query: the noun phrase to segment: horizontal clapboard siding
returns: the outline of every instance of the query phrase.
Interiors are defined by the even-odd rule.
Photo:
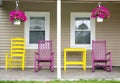
[[[120,66],[120,37],[120,3],[114,3],[111,2],[107,3],[103,3],[104,6],[110,9],[111,16],[110,19],[105,19],[103,23],[96,23],[96,32],[95,30],[96,35],[96,39],[99,40],[106,40],[107,42],[107,51],[111,51],[112,53],[113,66]],[[69,48],[70,46],[70,13],[73,12],[91,12],[91,10],[97,6],[97,3],[76,3],[72,2],[74,3],[62,3],[62,53],[61,51],[62,55],[62,66],[63,64],[63,52],[64,48]],[[71,53],[67,58],[67,60],[81,60],[81,54],[79,54]],[[91,66],[91,50],[87,50],[87,66]]]
[[[3,1],[3,4],[1,8],[0,6],[0,66],[5,66],[5,53],[10,51],[10,38],[13,37],[24,37],[24,24],[23,22],[20,26],[16,26],[12,24],[9,20],[9,12],[15,9],[15,0],[14,2],[12,1]],[[28,11],[43,12],[50,12],[50,38],[53,42],[53,49],[55,53],[55,66],[56,64],[56,55],[57,57],[56,52],[56,33],[57,29],[56,24],[56,3],[54,2],[46,3],[48,2],[20,2],[19,5],[21,10]],[[33,49],[26,49],[25,65],[26,67],[31,66],[35,65],[34,64],[34,52],[38,50],[36,49],[37,50]]]

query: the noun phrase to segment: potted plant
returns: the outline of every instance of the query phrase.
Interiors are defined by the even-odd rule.
[[[28,19],[27,18],[24,12],[20,10],[14,10],[10,12],[10,21],[16,25],[20,25],[22,23],[20,22],[24,22]]]
[[[97,22],[103,22],[103,18],[104,19],[110,18],[110,13],[108,9],[106,7],[102,6],[100,6],[96,7],[96,8],[92,10],[92,14],[91,17],[93,18],[97,18]]]

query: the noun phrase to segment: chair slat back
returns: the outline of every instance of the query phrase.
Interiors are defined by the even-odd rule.
[[[92,56],[96,59],[105,59],[106,49],[106,41],[94,41],[93,39],[92,43],[92,47],[93,55]]]
[[[38,58],[44,60],[44,59],[47,60],[50,58],[50,54],[52,51],[52,40],[44,40],[46,41],[42,40],[39,40],[38,43],[38,51],[40,55],[39,57],[38,55]]]
[[[19,55],[23,56],[25,53],[25,39],[23,38],[11,38],[11,57],[13,55],[14,56],[18,56],[16,55],[21,56]]]

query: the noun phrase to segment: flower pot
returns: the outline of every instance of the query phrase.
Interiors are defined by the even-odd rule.
[[[21,23],[21,21],[19,20],[15,20],[14,23],[14,25],[20,25]]]
[[[103,18],[97,17],[97,22],[103,22]]]

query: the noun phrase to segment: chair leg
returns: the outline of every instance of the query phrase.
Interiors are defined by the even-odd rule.
[[[112,65],[110,65],[110,73],[112,70]]]
[[[94,72],[95,68],[94,61],[92,61],[92,72]]]
[[[6,66],[5,68],[7,71],[8,67],[8,56],[6,52],[6,63],[5,61]]]
[[[24,57],[21,58],[23,58],[22,61],[22,71],[24,71]]]
[[[8,64],[6,60],[6,65],[5,69],[7,70],[8,68]]]
[[[34,71],[37,72],[37,68],[36,67],[37,62],[38,61],[34,60]]]
[[[107,69],[107,62],[105,62],[105,66],[103,66],[103,68],[105,71],[109,71]]]
[[[92,72],[94,72],[95,68],[96,67],[92,66]]]
[[[10,58],[10,68],[12,68],[12,58]]]
[[[111,72],[112,70],[112,63],[110,59],[109,65],[105,65],[105,66],[105,70],[108,72]],[[106,64],[108,62],[104,63]]]
[[[53,72],[54,70],[54,61],[51,61],[50,64],[50,71]]]
[[[112,60],[110,58],[110,73],[112,70]]]
[[[41,70],[41,66],[39,61],[38,64],[38,70]]]

